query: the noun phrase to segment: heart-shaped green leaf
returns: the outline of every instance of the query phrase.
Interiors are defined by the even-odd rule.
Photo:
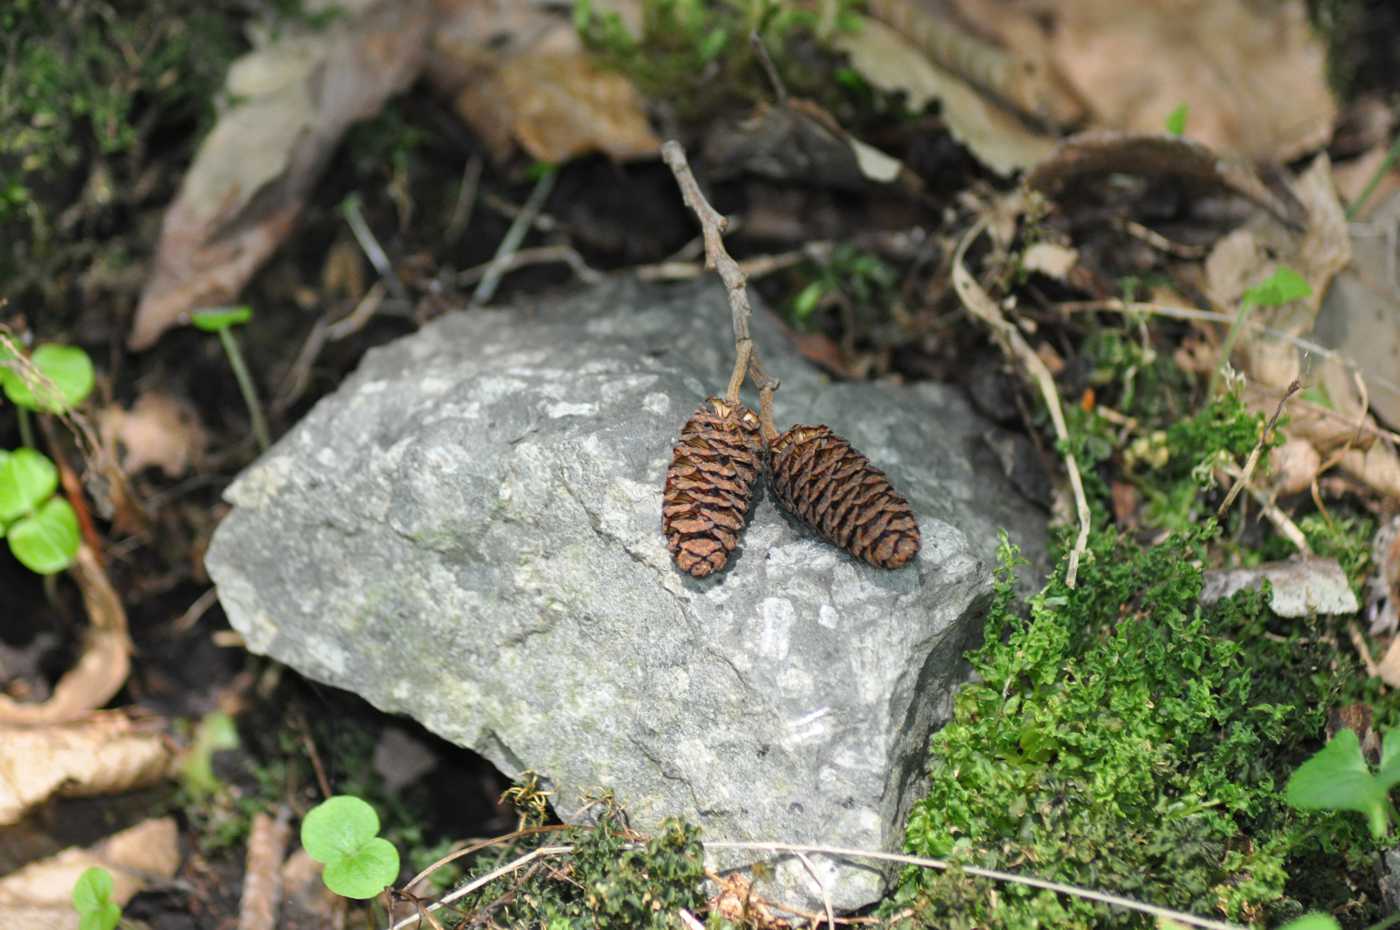
[[[1301,765],[1290,778],[1286,787],[1285,798],[1290,805],[1299,809],[1352,810],[1366,815],[1373,834],[1378,837],[1386,832],[1388,825],[1388,785],[1372,774],[1362,755],[1356,732],[1344,728],[1321,750]],[[1392,766],[1400,767],[1394,756],[1399,754],[1393,733],[1386,736],[1386,747],[1391,754],[1388,760]]]
[[[376,896],[398,876],[399,856],[393,845],[378,836],[379,819],[371,806],[358,797],[343,795],[329,798],[308,812],[302,823],[301,832],[302,845],[311,857],[325,864],[323,880],[330,890],[345,897],[365,899]]]
[[[1312,295],[1312,288],[1303,276],[1293,269],[1285,265],[1280,265],[1269,278],[1248,289],[1242,298],[1244,302],[1257,306],[1278,306]]]
[[[42,344],[30,356],[30,362],[48,382],[27,380],[25,374],[11,366],[0,369],[0,378],[6,394],[17,405],[33,410],[49,413],[64,412],[80,404],[92,390],[94,383],[94,369],[88,354],[79,347],[54,344]]]
[[[58,472],[56,466],[43,454],[31,448],[23,447],[0,456],[0,524],[8,525],[15,520],[32,512],[55,492],[58,482]]]
[[[69,502],[61,497],[53,497],[32,514],[17,521],[9,528],[8,541],[12,552],[21,564],[38,574],[54,574],[69,567],[78,551],[80,539],[77,517]]]
[[[79,930],[114,930],[121,918],[121,910],[111,899],[113,884],[111,876],[106,870],[99,867],[90,867],[83,872],[75,883],[72,893],[72,903],[80,918]]]

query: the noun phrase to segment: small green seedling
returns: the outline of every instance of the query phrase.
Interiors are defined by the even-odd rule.
[[[1168,134],[1177,137],[1183,136],[1185,131],[1189,114],[1189,105],[1183,102],[1176,107],[1166,118],[1165,127]]]
[[[1213,394],[1220,373],[1228,363],[1236,339],[1252,309],[1259,307],[1277,307],[1312,295],[1312,288],[1300,273],[1285,265],[1279,265],[1270,277],[1248,289],[1242,297],[1240,307],[1223,344],[1220,356],[1220,364],[1212,376],[1209,392]]]
[[[247,306],[210,308],[196,311],[191,316],[192,323],[203,331],[217,333],[233,370],[250,415],[253,431],[260,448],[265,451],[270,445],[269,433],[252,378],[243,358],[237,340],[232,331],[233,327],[248,322],[252,316],[252,309]]]
[[[206,715],[198,725],[192,746],[183,768],[183,783],[187,791],[196,798],[204,798],[214,794],[223,786],[213,769],[213,756],[217,751],[237,749],[240,744],[236,724],[229,714],[216,710]]]
[[[1386,834],[1391,823],[1400,819],[1388,796],[1391,788],[1400,782],[1400,730],[1387,732],[1383,739],[1379,770],[1373,774],[1363,756],[1356,733],[1344,728],[1321,750],[1297,769],[1286,784],[1285,798],[1292,807],[1305,810],[1351,810],[1365,815],[1373,836],[1378,838]]]
[[[301,843],[312,858],[324,864],[323,881],[332,892],[348,898],[367,899],[375,897],[396,879],[399,868],[399,853],[392,844],[377,835],[380,827],[378,816],[369,804],[355,796],[340,795],[329,798],[308,812],[302,823]]]
[[[39,574],[53,574],[68,568],[77,554],[80,542],[77,516],[67,500],[55,495],[58,484],[58,470],[51,460],[33,448],[23,447],[12,451],[0,450],[0,536],[6,537],[12,553],[27,568]]]
[[[114,930],[121,919],[121,908],[112,900],[113,882],[110,873],[99,867],[90,867],[83,872],[75,883],[72,893],[72,903],[79,916],[79,930]]]

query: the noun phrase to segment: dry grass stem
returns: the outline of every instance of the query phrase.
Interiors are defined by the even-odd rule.
[[[1000,308],[966,268],[966,254],[971,245],[988,227],[989,219],[984,216],[963,235],[954,256],[952,272],[954,286],[963,305],[971,314],[989,326],[1004,352],[1021,364],[1038,386],[1050,415],[1058,438],[1066,447],[1063,457],[1075,502],[1079,530],[1075,544],[1069,555],[1065,580],[1067,587],[1074,588],[1076,584],[1078,565],[1086,549],[1091,525],[1090,511],[1076,459],[1068,449],[1069,434],[1053,376],[1042,359],[1030,346],[1017,328],[1007,321]]]
[[[559,173],[557,169],[551,169],[542,174],[503,238],[472,296],[472,305],[479,305],[490,301],[507,269],[511,256],[517,252],[535,219],[543,208],[553,188]]]
[[[1248,483],[1257,467],[1262,451],[1276,427],[1288,400],[1301,389],[1301,382],[1295,379],[1288,387],[1279,401],[1275,411],[1266,424],[1250,453],[1243,468],[1216,513],[1216,519],[1221,521],[1242,489]]]

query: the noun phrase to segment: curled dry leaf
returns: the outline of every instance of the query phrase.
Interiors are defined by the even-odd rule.
[[[536,160],[559,163],[595,150],[621,160],[655,157],[661,144],[648,125],[643,99],[626,77],[595,64],[568,18],[545,9],[544,5],[504,3],[493,0],[446,0],[444,18],[433,40],[430,73],[439,89],[454,97],[457,112],[481,135],[496,159],[505,159],[517,143]]]
[[[1368,221],[1350,226],[1351,263],[1339,273],[1323,304],[1314,329],[1316,340],[1357,363],[1366,379],[1371,408],[1393,428],[1400,428],[1400,341],[1400,213],[1400,190],[1379,204]]]
[[[287,845],[291,832],[289,816],[285,810],[274,817],[262,811],[254,815],[249,832],[237,930],[275,930],[283,893],[282,868]]]
[[[185,401],[164,392],[153,390],[142,394],[130,410],[113,405],[103,410],[99,417],[99,430],[105,446],[117,449],[122,467],[129,475],[148,467],[157,467],[169,478],[179,478],[202,459],[208,438],[195,409]]]
[[[1290,495],[1307,490],[1315,479],[1322,462],[1321,457],[1312,443],[1305,438],[1291,438],[1270,452],[1268,477],[1272,488],[1279,495]]]
[[[1049,32],[1050,60],[1090,109],[1092,124],[1131,132],[1161,133],[1168,115],[1183,102],[1190,105],[1186,134],[1216,149],[1259,161],[1284,162],[1327,144],[1337,111],[1327,82],[1325,45],[1312,29],[1302,0],[1262,3],[1257,0],[1072,0],[1054,4],[1039,28]],[[999,16],[983,19],[1008,37],[1015,22],[1033,17],[1032,5],[1011,4],[1000,0],[962,0],[962,5],[994,9]]]
[[[130,662],[130,645],[127,634],[127,618],[120,599],[93,553],[86,545],[81,545],[70,570],[82,593],[90,624],[80,659],[58,682],[48,700],[41,704],[22,704],[0,694],[0,726],[10,724],[18,726],[62,723],[78,720],[110,701],[126,681]]]
[[[867,19],[858,33],[841,35],[834,41],[837,48],[847,53],[854,68],[875,87],[888,91],[905,93],[910,107],[917,110],[934,101],[940,102],[942,117],[952,135],[990,169],[1004,177],[1039,162],[1054,149],[1054,138],[1029,127],[1017,114],[987,97],[962,77],[932,60],[916,41],[901,34],[898,29],[872,18]]]
[[[1025,183],[1029,188],[1053,198],[1073,181],[1115,173],[1121,173],[1186,178],[1239,195],[1261,207],[1285,223],[1299,227],[1305,220],[1304,207],[1292,198],[1275,193],[1245,160],[1225,157],[1200,142],[1160,134],[1140,135],[1111,130],[1092,130],[1068,137],[1028,173]]]
[[[116,834],[86,849],[70,848],[46,859],[34,862],[0,878],[0,926],[7,928],[44,928],[48,930],[78,930],[79,918],[72,902],[73,887],[86,868],[97,867],[107,870],[112,878],[111,900],[119,906],[127,904],[134,895],[155,883],[173,879],[180,862],[177,824],[171,816],[143,822]]]
[[[54,796],[89,796],[121,792],[155,783],[170,773],[174,755],[160,732],[136,724],[124,714],[112,712],[95,715],[83,722],[51,725],[39,728],[0,727],[0,741],[6,748],[0,756],[0,824],[16,823],[28,809]]]
[[[142,294],[128,342],[132,349],[146,349],[195,307],[231,302],[253,273],[288,236],[313,185],[345,130],[353,123],[377,112],[387,97],[409,85],[421,70],[432,13],[430,0],[381,0],[358,3],[354,12],[311,31],[284,30],[276,40],[234,62],[221,97],[236,100],[204,140],[174,202],[165,215],[152,275]]]

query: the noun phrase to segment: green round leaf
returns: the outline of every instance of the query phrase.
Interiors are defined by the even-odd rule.
[[[29,514],[53,494],[58,485],[58,472],[56,466],[43,454],[31,448],[23,447],[0,457],[0,524],[8,524],[18,518]]]
[[[109,900],[113,889],[113,882],[110,874],[105,869],[93,866],[85,870],[76,881],[72,891],[72,902],[74,907],[80,914],[98,910],[103,903]]]
[[[340,795],[329,798],[308,812],[301,825],[301,843],[312,858],[328,865],[336,859],[352,855],[378,834],[380,824],[377,814],[370,805],[358,797],[347,795]]]
[[[29,357],[33,365],[51,384],[29,382],[20,371],[10,367],[0,369],[0,376],[5,392],[14,403],[28,409],[49,413],[63,412],[80,404],[92,390],[94,383],[94,372],[91,360],[87,353],[79,347],[54,344],[42,344]]]
[[[107,900],[95,910],[82,912],[80,917],[79,930],[115,930],[121,920],[121,910],[116,903]]]
[[[236,307],[224,307],[212,308],[195,311],[191,317],[193,323],[198,329],[209,332],[217,332],[238,325],[246,323],[252,316],[252,308],[245,305]]]
[[[63,497],[53,497],[34,513],[20,520],[11,526],[8,533],[8,542],[15,557],[26,567],[38,574],[54,574],[70,566],[79,548],[80,538],[77,517],[70,504]]]
[[[326,864],[323,874],[324,884],[333,892],[348,898],[361,899],[373,898],[394,881],[399,872],[399,855],[395,847],[384,838],[374,837],[360,847],[354,855],[342,857]]]

